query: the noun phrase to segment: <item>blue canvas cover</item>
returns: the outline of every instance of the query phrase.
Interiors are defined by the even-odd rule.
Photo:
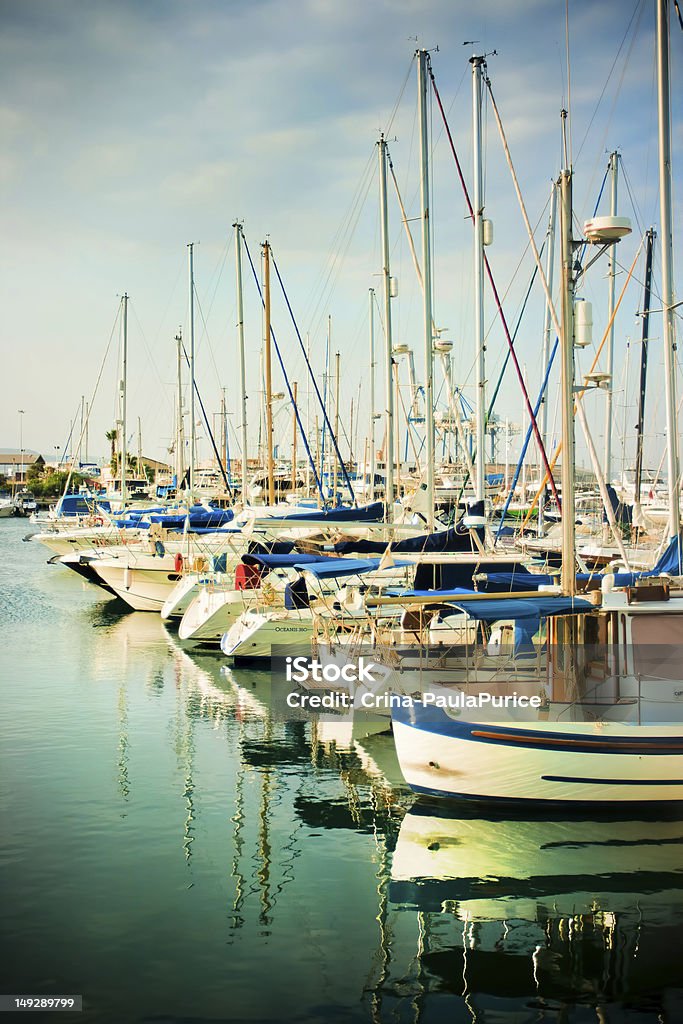
[[[531,573],[521,567],[510,572],[486,573],[486,580],[479,588],[484,592],[508,591],[512,592],[538,589],[538,586],[556,584],[560,578],[556,575],[540,574]],[[623,572],[614,574],[614,584],[618,587],[631,586],[639,579],[656,577],[662,574],[681,575],[683,571],[683,536],[672,539],[658,560],[653,569],[639,572]],[[576,580],[583,583],[593,580],[602,581],[606,573],[577,573]]]
[[[298,565],[306,566],[311,563],[332,561],[328,557],[311,554],[304,554],[297,551],[285,554],[264,554],[250,553],[242,556],[242,562],[247,565],[255,565],[270,570],[278,568],[293,568]]]
[[[319,579],[339,577],[354,575],[377,570],[381,562],[380,558],[364,559],[345,558],[341,559],[327,558],[316,562],[307,564],[298,562],[294,567],[299,570],[309,572]],[[394,562],[394,566],[402,566],[410,564],[406,562]]]
[[[55,511],[58,517],[70,517],[82,515],[91,515],[96,512],[98,508],[106,512],[110,512],[110,506],[109,502],[100,500],[94,496],[78,494],[68,494],[61,497],[57,503]]]
[[[272,519],[285,518],[294,518],[304,520],[312,519],[318,521],[322,520],[330,522],[378,522],[384,519],[384,506],[382,502],[375,502],[366,506],[356,507],[343,507],[328,509],[311,508],[304,512],[300,511],[301,506],[294,506],[292,512],[281,517],[273,516]]]

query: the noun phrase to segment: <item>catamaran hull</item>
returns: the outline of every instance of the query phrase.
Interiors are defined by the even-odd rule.
[[[683,802],[683,725],[663,726],[561,725],[556,722],[531,722],[512,727],[484,721],[456,721],[438,708],[426,708],[417,702],[411,707],[394,707],[392,718],[398,758],[406,781],[418,793],[441,798],[568,805],[661,802]]]

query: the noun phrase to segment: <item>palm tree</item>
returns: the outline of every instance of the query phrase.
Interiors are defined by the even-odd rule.
[[[118,429],[115,427],[106,432],[106,439],[110,442],[111,448],[110,465],[112,474],[115,475],[117,471],[118,464],[117,451],[116,449],[118,436]]]

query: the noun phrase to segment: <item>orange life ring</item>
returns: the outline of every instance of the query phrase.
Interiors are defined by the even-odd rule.
[[[96,526],[100,526],[104,525],[104,519],[100,516],[96,516],[94,519],[94,525]]]
[[[184,565],[183,555],[181,553],[177,553],[175,557],[175,569],[176,573],[182,573]]]

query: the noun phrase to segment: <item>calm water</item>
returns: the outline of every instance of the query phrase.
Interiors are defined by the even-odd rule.
[[[332,723],[281,722],[271,713],[269,676],[259,671],[229,671],[220,657],[188,655],[155,615],[128,612],[60,567],[46,565],[47,550],[20,540],[31,527],[24,521],[0,521],[1,710],[0,859],[2,870],[2,993],[82,993],[85,1012],[60,1018],[97,1022],[340,1021],[506,1022],[683,1021],[683,826],[678,822],[503,821],[421,807],[401,784],[390,736],[359,740]]]

